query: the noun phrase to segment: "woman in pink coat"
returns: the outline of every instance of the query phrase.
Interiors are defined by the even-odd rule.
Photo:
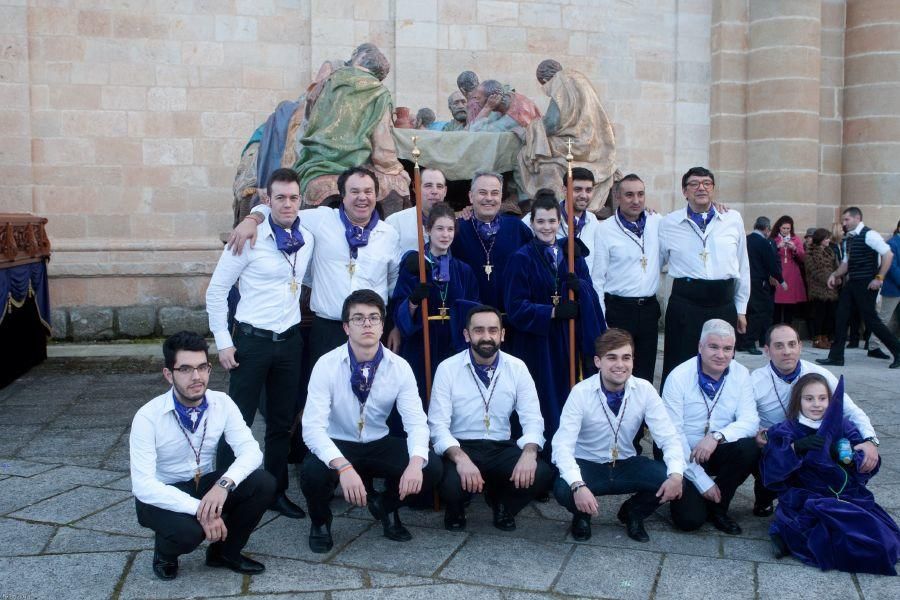
[[[791,324],[794,318],[800,315],[799,305],[807,301],[807,297],[803,277],[803,264],[805,256],[805,252],[802,239],[795,234],[793,218],[785,215],[777,220],[772,230],[772,240],[776,244],[783,277],[788,286],[786,290],[779,286],[776,290],[774,299],[775,305],[774,322]]]

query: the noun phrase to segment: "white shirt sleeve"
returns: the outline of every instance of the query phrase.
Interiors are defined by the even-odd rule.
[[[303,411],[302,422],[302,433],[304,442],[312,453],[327,465],[333,460],[343,455],[328,435],[328,430],[331,408],[331,399],[330,380],[334,375],[324,361],[320,360],[315,365],[310,377],[306,404]]]
[[[647,392],[644,419],[649,428],[655,443],[662,449],[664,456],[664,461],[667,467],[667,474],[683,474],[685,470],[685,458],[682,443],[666,409],[661,399],[652,388]]]
[[[680,442],[685,462],[690,458],[691,449],[683,429],[683,396],[685,392],[676,377],[669,376],[666,381],[662,398],[672,423]],[[695,485],[700,492],[704,493],[715,484],[699,463],[687,462],[684,472],[684,476]]]
[[[429,432],[426,415],[422,407],[422,403],[414,375],[410,366],[404,360],[398,360],[395,364],[401,373],[399,390],[396,401],[396,406],[402,420],[403,427],[407,435],[408,452],[410,457],[420,456],[427,465],[429,455],[428,451],[429,445]]]
[[[863,438],[877,436],[869,417],[853,401],[845,391],[844,396],[844,414],[859,430]],[[811,371],[823,374],[828,382],[831,389],[834,390],[838,383],[838,379],[829,370],[822,368]]]
[[[609,263],[609,247],[607,243],[607,238],[598,226],[595,235],[593,268],[591,273],[594,287],[598,295],[600,304],[604,314],[606,314],[605,299],[605,288]]]
[[[539,398],[534,381],[527,369],[522,369],[516,376],[516,393],[515,410],[518,416],[523,431],[522,435],[516,443],[522,450],[528,443],[534,443],[542,450],[545,440],[543,436],[544,422],[540,409]]]
[[[879,233],[871,229],[867,233],[865,239],[865,243],[873,250],[881,256],[883,256],[890,251],[890,247],[885,241]]]
[[[736,408],[736,419],[731,423],[720,430],[725,437],[725,441],[732,442],[743,438],[756,436],[759,428],[759,417],[753,392],[752,383],[751,379],[748,374],[743,380]]]
[[[441,456],[450,448],[460,446],[459,442],[452,434],[450,428],[452,420],[452,397],[451,386],[453,379],[453,373],[442,364],[437,367],[431,392],[431,396],[428,413],[428,422],[435,453]]]
[[[250,260],[249,242],[246,241],[244,251],[238,256],[234,256],[230,250],[224,250],[211,277],[206,294],[206,300],[210,331],[213,333],[217,348],[221,350],[234,345],[228,326],[227,319],[228,310],[227,299],[230,290]]]
[[[570,487],[574,482],[583,481],[581,472],[574,455],[577,440],[581,430],[584,416],[581,404],[578,400],[577,392],[572,391],[563,407],[558,428],[552,439],[552,462],[559,469],[560,475]]]
[[[227,411],[223,434],[226,442],[231,448],[235,456],[234,461],[222,475],[231,479],[238,485],[262,464],[263,454],[249,427],[247,426],[237,405],[230,399],[221,403]]]
[[[156,478],[156,467],[157,457],[154,424],[147,413],[139,411],[133,421],[129,440],[130,470],[133,495],[142,502],[169,511],[195,515],[201,501],[171,485],[164,484]]]
[[[742,315],[746,315],[750,294],[751,287],[749,261],[746,242],[746,237],[743,232],[743,221],[739,217],[739,239],[738,246],[739,278],[735,295],[735,300],[736,312]]]

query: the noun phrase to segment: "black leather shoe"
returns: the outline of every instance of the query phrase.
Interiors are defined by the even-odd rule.
[[[747,347],[743,349],[741,350],[751,355],[762,355],[762,351],[761,351],[757,348],[754,346],[752,347]]]
[[[502,531],[513,531],[516,529],[516,525],[514,516],[510,514],[504,504],[500,502],[496,502],[493,506],[493,526]]]
[[[729,535],[738,535],[742,533],[742,530],[738,523],[725,513],[710,512],[708,519],[711,524],[717,529]]]
[[[401,523],[398,512],[395,510],[392,515],[386,512],[383,505],[383,496],[374,494],[369,496],[367,504],[370,514],[382,523],[384,536],[393,541],[403,542],[410,541],[412,537],[411,533]]]
[[[844,359],[839,359],[826,358],[822,359],[816,359],[816,363],[821,365],[832,366],[844,366]]]
[[[230,558],[222,554],[215,548],[215,544],[207,547],[206,560],[206,565],[211,567],[222,568],[227,568],[235,572],[239,573],[252,575],[259,574],[265,571],[265,566],[261,563],[241,554],[239,554],[237,559]]]
[[[784,541],[779,534],[775,533],[770,535],[770,539],[772,543],[773,555],[776,559],[780,559],[788,555],[789,551]]]
[[[768,517],[772,515],[774,511],[774,506],[771,504],[766,505],[758,504],[754,504],[752,511],[753,515],[759,517]]]
[[[871,358],[890,360],[891,357],[879,348],[875,348],[877,349],[867,351],[867,356]]]
[[[311,523],[309,538],[309,546],[311,551],[315,553],[328,553],[333,547],[333,542],[330,525],[325,523],[321,524]]]
[[[894,359],[892,363],[889,366],[890,369],[895,369],[900,368],[900,354],[898,354]]]
[[[580,542],[586,541],[590,539],[592,534],[591,530],[590,515],[585,513],[577,512],[573,517],[571,527],[571,531],[573,539]]]
[[[299,519],[305,518],[306,514],[302,508],[292,501],[283,493],[277,495],[268,508],[278,512],[282,515],[288,518]]]
[[[857,340],[851,340],[847,342],[846,347],[847,348],[859,348],[860,344],[860,342],[857,338]]]
[[[177,557],[170,557],[163,555],[156,551],[154,552],[152,568],[154,573],[159,579],[166,580],[171,580],[176,578],[179,566]]]
[[[626,508],[626,504],[622,504],[617,514],[618,520],[626,525],[626,532],[629,538],[639,542],[649,542],[649,537],[643,525],[643,521],[632,514]]]
[[[464,511],[451,510],[449,507],[445,510],[444,522],[444,526],[446,530],[454,532],[460,532],[465,530],[467,523]]]

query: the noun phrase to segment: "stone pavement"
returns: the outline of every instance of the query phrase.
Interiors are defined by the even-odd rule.
[[[752,488],[745,484],[733,502],[733,513],[744,529],[743,536],[726,536],[707,525],[693,535],[673,531],[665,509],[647,521],[651,541],[645,545],[629,540],[614,515],[622,497],[604,498],[589,543],[575,543],[567,534],[569,515],[553,501],[528,507],[518,517],[518,531],[504,534],[492,528],[488,507],[476,496],[469,511],[469,530],[453,534],[442,529],[442,514],[429,511],[404,511],[415,539],[403,545],[385,540],[366,510],[350,509],[341,499],[335,499],[334,550],[326,555],[312,555],[307,546],[308,520],[293,521],[268,512],[246,550],[267,565],[267,572],[253,578],[203,566],[203,548],[181,559],[180,577],[173,582],[160,582],[151,573],[152,533],[137,526],[128,475],[128,428],[135,409],[165,389],[159,361],[145,356],[123,357],[124,347],[116,357],[54,358],[0,392],[0,599],[49,598],[179,598],[246,597],[278,599],[448,598],[530,600],[571,597],[632,598],[790,598],[794,597],[900,599],[900,579],[819,571],[791,559],[774,561],[769,550],[766,520],[751,516]],[[900,515],[900,373],[886,369],[886,362],[866,358],[862,350],[848,350],[846,373],[854,373],[847,389],[871,417],[880,436],[885,464],[871,486],[879,502],[897,519]],[[226,375],[216,368],[210,387],[227,390]],[[764,358],[740,354],[738,359],[751,368],[764,363]],[[294,472],[290,495],[301,498]],[[823,357],[824,351],[807,350],[803,358]]]

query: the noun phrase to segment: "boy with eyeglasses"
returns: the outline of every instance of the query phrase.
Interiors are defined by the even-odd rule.
[[[349,342],[323,355],[316,363],[311,374],[306,405],[302,419],[303,438],[310,451],[302,463],[300,481],[311,521],[309,545],[313,552],[326,553],[334,547],[331,532],[332,514],[328,505],[339,482],[345,499],[354,506],[367,506],[371,514],[382,523],[384,536],[399,542],[411,540],[411,534],[401,523],[397,509],[407,498],[433,486],[441,477],[441,461],[429,448],[429,430],[413,371],[407,362],[383,346],[380,341],[384,327],[385,303],[374,290],[362,289],[351,293],[342,304],[341,319]],[[390,436],[386,421],[395,405],[400,415],[407,439]],[[374,478],[384,478],[386,487],[381,493],[365,485]]]
[[[134,418],[129,439],[131,481],[139,524],[156,532],[152,572],[160,579],[171,580],[177,576],[179,555],[191,552],[205,540],[210,542],[206,556],[207,566],[228,568],[238,573],[257,574],[265,570],[262,564],[240,553],[275,493],[275,479],[261,468],[262,452],[235,403],[224,393],[208,390],[210,369],[206,339],[196,333],[183,331],[168,338],[163,345],[165,364],[163,375],[172,387],[140,408]],[[228,444],[236,457],[230,464],[214,464],[215,451],[220,439]]]

